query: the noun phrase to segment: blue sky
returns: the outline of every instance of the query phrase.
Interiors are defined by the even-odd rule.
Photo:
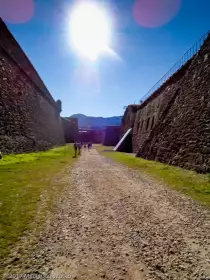
[[[73,1],[61,0],[35,0],[33,10],[25,23],[12,23],[6,18],[7,14],[4,10],[4,1],[11,2],[15,0],[0,0],[0,14],[6,22],[9,28],[31,61],[54,98],[62,100],[63,116],[69,116],[75,113],[81,113],[93,116],[111,116],[123,114],[123,107],[134,102],[138,103],[141,98],[171,67],[210,27],[210,0],[149,0],[162,2],[167,1],[180,1],[180,7],[170,20],[159,25],[148,26],[149,24],[135,18],[135,1],[124,0],[104,2],[108,5],[115,23],[112,47],[120,59],[107,56],[103,56],[95,63],[81,60],[75,55],[69,43],[67,23],[67,12],[71,7]]]

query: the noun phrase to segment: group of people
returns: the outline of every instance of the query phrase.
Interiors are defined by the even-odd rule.
[[[74,145],[75,156],[76,158],[77,154],[79,155],[81,154],[81,150],[83,147],[85,151],[87,147],[88,151],[92,148],[92,144],[91,142],[87,143],[78,142],[78,144],[75,140]]]

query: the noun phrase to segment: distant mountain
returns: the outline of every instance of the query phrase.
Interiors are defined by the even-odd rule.
[[[105,126],[114,125],[120,125],[121,123],[122,116],[106,117],[108,118],[98,117],[94,117],[88,116],[81,114],[73,114],[75,115],[70,116],[78,119],[78,122],[79,128],[87,128],[89,127],[97,129],[104,128]]]

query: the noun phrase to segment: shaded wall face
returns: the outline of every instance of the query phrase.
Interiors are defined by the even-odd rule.
[[[137,112],[139,105],[129,105],[126,109],[124,115],[122,119],[121,125],[121,129],[120,131],[121,137],[125,134],[128,129],[133,128],[135,121]]]
[[[123,116],[120,129],[120,140],[128,130],[129,129],[134,127],[136,117],[138,108],[139,108],[139,105],[128,105]],[[132,140],[132,131],[129,135],[123,142],[119,148],[118,151],[131,153],[133,151]]]
[[[55,145],[59,145],[64,143],[64,137],[62,123],[56,103],[52,98],[45,98],[40,90],[20,68],[7,52],[2,49],[0,41],[0,150],[6,153],[15,152],[22,152],[40,150],[49,148]],[[9,44],[8,40],[8,48],[10,48]]]
[[[80,132],[79,135],[79,141],[86,143],[89,142],[93,142],[93,136],[91,131],[86,131],[88,132]]]
[[[133,152],[132,141],[132,133],[129,133],[129,134],[126,138],[121,144],[117,150],[118,151],[120,152],[131,153]]]
[[[108,146],[116,146],[119,141],[120,137],[120,127],[109,127],[105,129],[105,133],[103,141],[103,145]]]
[[[93,142],[91,143],[101,144],[103,142],[104,132],[103,130],[90,130],[92,131],[88,131],[84,133],[85,132],[80,132],[79,135],[79,141],[84,142]]]
[[[201,172],[210,172],[210,101],[210,46],[210,37],[208,37],[207,41],[193,60],[180,86],[180,90],[170,107],[166,116],[160,120],[152,136],[139,153],[142,156],[146,158],[155,159],[164,162]]]
[[[92,140],[93,138],[92,142],[95,143],[101,144],[103,142],[104,134],[104,130],[100,130],[102,131],[93,131],[93,133]]]
[[[92,137],[90,136],[92,136],[90,132],[85,132],[87,133],[83,132],[81,133],[80,131],[79,136],[79,141],[86,143],[84,142],[90,142]]]
[[[62,118],[64,132],[65,138],[66,143],[73,143],[73,142],[78,140],[79,133],[78,128],[78,120],[75,118],[71,118],[65,119],[67,118]]]

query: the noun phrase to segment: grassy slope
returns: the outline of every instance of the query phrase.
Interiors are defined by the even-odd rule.
[[[70,146],[66,146],[53,149],[45,152],[5,156],[0,162],[0,264],[6,259],[12,248],[23,234],[25,231],[29,230],[36,231],[42,224],[46,217],[47,212],[51,210],[53,203],[63,189],[64,185],[57,180],[52,180],[65,166],[70,165],[74,161],[73,156],[73,148]]]
[[[186,170],[158,162],[145,160],[141,158],[138,158],[121,153],[117,152],[103,152],[103,150],[107,150],[107,147],[99,146],[98,150],[101,154],[110,158],[122,164],[126,165],[131,168],[137,169],[150,175],[154,178],[164,183],[171,188],[186,194],[195,200],[206,206],[210,206],[210,179],[209,174],[205,175],[206,174],[198,174],[195,172]]]

